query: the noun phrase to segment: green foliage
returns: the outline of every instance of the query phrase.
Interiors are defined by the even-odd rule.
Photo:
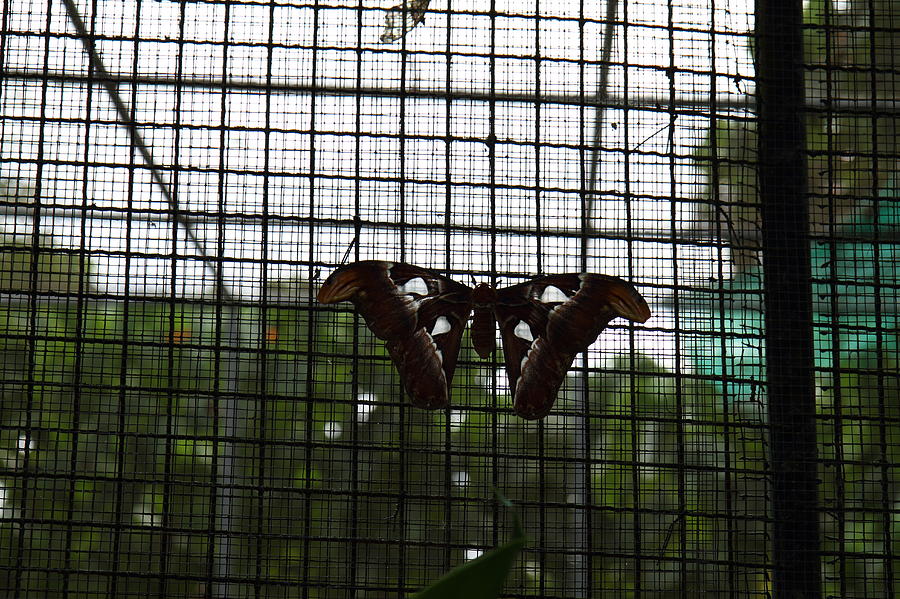
[[[831,596],[854,597],[891,596],[890,582],[900,576],[900,564],[886,556],[900,552],[900,512],[890,507],[900,492],[900,483],[894,466],[900,462],[900,407],[896,400],[900,395],[900,369],[896,354],[869,353],[844,364],[839,375],[823,388],[819,401],[819,444],[821,461],[823,517],[822,534],[825,553],[836,557],[825,562],[825,592]]]
[[[429,412],[410,407],[381,345],[350,312],[315,313],[304,308],[216,312],[215,308],[184,302],[60,302],[4,304],[3,373],[0,454],[4,492],[0,513],[0,588],[49,597],[91,595],[169,597],[202,596],[223,558],[220,530],[227,526],[231,559],[228,572],[241,581],[235,592],[270,597],[344,597],[348,583],[370,598],[421,589],[473,556],[517,535],[499,516],[491,491],[497,487],[517,503],[528,542],[513,564],[507,591],[514,594],[563,596],[574,584],[571,551],[589,544],[588,583],[603,597],[678,597],[686,587],[712,597],[767,592],[767,481],[765,415],[759,400],[736,401],[715,380],[667,371],[647,358],[623,356],[586,383],[591,419],[578,418],[573,394],[564,391],[550,417],[529,423],[513,416],[499,372],[501,359],[486,363],[464,350],[454,383],[453,410]],[[869,351],[866,363],[841,365],[837,382],[822,381],[823,500],[833,508],[822,522],[829,548],[895,552],[900,524],[881,507],[896,491],[895,471],[885,466],[900,457],[900,415],[889,398],[900,396],[895,358]],[[850,557],[828,564],[830,580],[842,579],[845,596],[872,596],[893,566],[883,559]],[[226,343],[229,321],[241,335],[233,348]],[[227,518],[221,513],[225,491],[231,501]],[[578,442],[579,433],[589,440],[588,452]]]
[[[532,541],[508,581],[515,592],[541,593],[562,587],[570,577],[566,553],[580,533],[572,526],[573,478],[576,469],[571,396],[561,397],[558,410],[542,423],[525,422],[512,415],[505,392],[495,384],[499,361],[486,365],[465,350],[455,382],[454,412],[426,412],[409,407],[383,348],[351,314],[341,313],[312,322],[303,310],[247,310],[225,314],[189,302],[82,302],[6,304],[0,457],[8,467],[0,533],[12,540],[0,554],[3,587],[53,596],[115,587],[115,596],[184,596],[203,593],[202,573],[212,572],[217,550],[209,529],[224,522],[216,511],[224,484],[231,479],[233,551],[242,557],[231,567],[235,576],[260,577],[263,596],[300,596],[302,584],[317,598],[342,595],[331,588],[350,577],[361,588],[421,588],[467,558],[467,552],[494,546],[510,532],[497,519],[491,489],[497,486],[520,504],[525,527]],[[595,517],[591,542],[610,556],[594,559],[595,585],[623,594],[638,583],[630,576],[609,579],[611,572],[622,572],[622,551],[638,560],[644,546],[666,546],[665,555],[716,532],[700,515],[675,524],[658,510],[691,506],[672,503],[677,474],[676,441],[682,437],[692,448],[681,457],[708,461],[721,425],[712,417],[673,430],[672,424],[652,423],[653,414],[677,413],[676,396],[697,411],[711,400],[706,386],[673,390],[671,377],[648,362],[639,363],[639,377],[606,377],[589,381],[597,418],[590,424],[595,448],[591,473],[593,501],[606,510]],[[238,352],[222,349],[227,318],[244,334]],[[224,439],[228,402],[240,421]],[[223,479],[223,456],[234,459],[230,479]],[[634,461],[666,465],[643,468],[636,477]],[[637,541],[621,531],[643,526]],[[718,479],[697,473],[712,489]],[[89,572],[120,572],[115,579]],[[674,590],[685,572],[671,579]]]
[[[894,101],[900,80],[896,66],[896,49],[900,41],[896,24],[900,11],[898,3],[887,0],[851,0],[839,3],[829,0],[813,0],[805,4],[803,37],[807,104],[820,110],[808,110],[806,118],[807,178],[810,195],[809,213],[812,232],[833,234],[836,228],[874,211],[877,192],[885,190],[897,176],[898,120],[892,111],[872,106],[872,102],[889,104]],[[707,135],[707,141],[693,154],[709,180],[706,198],[697,213],[699,223],[716,222],[735,245],[732,256],[737,272],[743,272],[758,263],[758,234],[760,223],[756,161],[757,137],[755,121],[744,112],[719,114]]]
[[[595,571],[594,588],[613,596],[630,596],[639,587],[653,589],[655,597],[678,597],[681,589],[704,592],[705,596],[729,596],[721,581],[732,575],[741,579],[742,592],[762,592],[766,587],[766,571],[752,565],[767,548],[765,441],[759,404],[748,402],[730,403],[714,384],[689,378],[677,378],[646,359],[632,363],[621,357],[612,370],[631,373],[604,377],[602,398],[593,427],[598,435],[593,483],[596,505],[606,507],[594,527],[594,546],[612,557],[603,559]],[[724,567],[715,563],[724,558],[725,552],[743,566]]]
[[[511,512],[514,519],[514,535],[509,541],[466,563],[462,564],[422,591],[414,595],[415,599],[457,599],[464,597],[471,599],[494,599],[500,596],[504,583],[513,564],[526,542],[526,538],[515,512]],[[500,502],[507,508],[513,508],[512,504],[501,495],[497,495]]]
[[[92,274],[90,261],[84,253],[68,251],[55,247],[53,239],[44,235],[37,236],[12,233],[3,231],[0,235],[0,292],[62,295],[92,293],[94,289],[91,280]],[[34,190],[21,181],[0,177],[0,202],[6,204],[32,204]]]

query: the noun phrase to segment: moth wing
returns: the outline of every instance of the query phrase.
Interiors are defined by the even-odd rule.
[[[318,294],[318,300],[324,304],[348,300],[352,302],[375,336],[385,341],[390,356],[401,376],[404,386],[414,405],[429,409],[444,408],[449,402],[449,390],[458,357],[462,334],[471,310],[471,289],[435,272],[408,264],[377,261],[362,261],[339,268],[327,278]]]
[[[501,331],[508,377],[516,413],[527,419],[543,418],[553,406],[559,389],[576,355],[589,347],[613,318],[623,317],[636,322],[645,322],[650,316],[649,305],[630,283],[615,277],[593,274],[562,274],[541,277],[498,291],[494,309]]]

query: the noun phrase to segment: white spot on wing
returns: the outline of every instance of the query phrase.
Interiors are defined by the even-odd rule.
[[[425,280],[420,277],[416,277],[399,286],[398,284],[398,292],[402,294],[428,295],[429,290]]]
[[[432,330],[430,334],[433,337],[438,335],[443,334],[451,330],[451,326],[447,318],[441,315],[436,321]]]
[[[409,295],[403,295],[402,293],[400,297],[402,301],[404,301],[409,308],[414,311],[418,309],[424,298],[419,295],[417,300],[415,296]]]
[[[561,303],[568,300],[568,296],[560,289],[551,285],[545,288],[540,298],[540,301],[546,303]]]
[[[514,330],[514,334],[518,337],[524,340],[529,342],[533,342],[534,340],[530,327],[525,321],[519,321]]]

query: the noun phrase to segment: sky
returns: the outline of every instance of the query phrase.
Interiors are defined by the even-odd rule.
[[[354,240],[353,218],[378,224],[364,228],[350,256],[399,260],[459,271],[533,274],[581,270],[582,199],[596,110],[580,101],[596,92],[601,74],[606,2],[496,2],[493,20],[486,2],[433,0],[424,21],[398,43],[381,43],[388,2],[145,2],[77,2],[110,72],[127,77],[204,82],[211,85],[120,85],[158,164],[163,165],[181,208],[201,213],[196,230],[208,254],[223,255],[226,281],[236,296],[257,299],[265,281],[323,278]],[[746,2],[620,2],[607,89],[615,107],[604,110],[594,226],[607,234],[588,241],[587,270],[626,277],[638,284],[651,302],[671,299],[672,288],[726,276],[727,250],[670,242],[671,234],[695,227],[694,203],[704,195],[705,176],[691,157],[707,136],[710,100],[741,102],[753,73],[747,49],[752,3]],[[143,166],[102,87],[77,81],[45,84],[39,74],[84,76],[89,62],[60,1],[20,0],[10,8],[6,70],[33,76],[8,77],[2,94],[2,176],[25,182],[41,178],[41,231],[61,246],[91,250],[98,287],[111,293],[169,294],[174,280],[177,293],[190,296],[208,292],[213,278],[182,231],[167,218],[167,202]],[[32,215],[7,209],[3,228],[28,236],[36,225]],[[670,110],[670,96],[707,103],[687,110]],[[537,239],[535,229],[562,233]],[[222,93],[223,78],[235,86]],[[629,231],[644,240],[626,241]]]

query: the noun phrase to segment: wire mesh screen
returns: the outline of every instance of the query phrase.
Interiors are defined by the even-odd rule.
[[[898,596],[900,407],[898,384],[898,181],[896,127],[898,5],[886,1],[830,0],[790,3],[741,1],[471,2],[456,0],[378,2],[20,0],[3,3],[0,236],[0,595],[11,597],[403,597],[494,597],[893,597]],[[611,319],[597,336],[578,303]],[[519,407],[536,397],[541,413]],[[612,291],[589,291],[598,280]]]

